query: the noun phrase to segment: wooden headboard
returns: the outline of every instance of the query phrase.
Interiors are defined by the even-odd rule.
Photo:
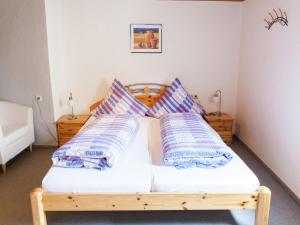
[[[156,83],[137,83],[133,84],[130,84],[125,86],[130,93],[134,95],[136,99],[137,99],[146,106],[151,107],[158,101],[165,92],[167,87],[169,87],[169,85],[160,84]],[[94,103],[90,106],[90,111],[94,110],[103,100],[102,98],[101,100]]]

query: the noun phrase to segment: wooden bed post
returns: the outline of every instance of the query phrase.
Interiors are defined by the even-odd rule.
[[[255,221],[255,225],[268,225],[269,217],[270,206],[271,196],[271,192],[269,188],[262,186],[259,189],[258,201],[256,211]]]
[[[42,196],[43,192],[41,188],[35,188],[31,193],[30,195],[32,211],[33,220],[33,224],[36,225],[47,225],[46,216],[44,209],[42,200]]]

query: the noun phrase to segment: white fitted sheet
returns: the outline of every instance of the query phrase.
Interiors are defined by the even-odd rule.
[[[259,186],[259,182],[256,176],[247,166],[237,154],[232,151],[231,153],[234,157],[228,164],[222,167],[214,169],[193,168],[185,169],[177,169],[173,167],[165,167],[162,160],[163,156],[163,153],[160,136],[160,127],[159,120],[151,118],[149,125],[149,147],[152,163],[152,192],[195,192],[218,193],[250,193],[256,191]],[[219,135],[207,124],[207,125],[215,135],[215,139],[220,139]]]
[[[45,191],[50,192],[80,193],[101,192],[149,192],[151,188],[151,171],[150,158],[148,148],[148,121],[145,119],[141,119],[141,125],[138,133],[134,141],[130,146],[128,150],[120,162],[117,163],[113,168],[102,171],[95,169],[73,168],[69,168],[51,167],[47,174],[44,178],[42,183],[42,187]],[[96,118],[92,117],[88,120],[87,124],[91,122]]]

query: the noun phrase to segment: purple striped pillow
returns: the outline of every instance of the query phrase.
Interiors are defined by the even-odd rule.
[[[177,77],[166,91],[164,95],[161,98],[152,108],[148,110],[147,115],[150,116],[158,118],[163,115],[165,114],[172,113],[177,113],[188,112],[197,113],[202,115],[206,113],[204,109],[200,104],[196,103],[183,87],[181,83]]]
[[[121,82],[116,79],[115,79],[111,87],[108,95],[99,105],[92,113],[96,117],[102,114],[136,114],[141,116],[145,116],[145,114],[148,110],[148,107],[144,105],[128,92]]]

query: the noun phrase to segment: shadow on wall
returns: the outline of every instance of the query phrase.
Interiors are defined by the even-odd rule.
[[[96,102],[105,97],[106,97],[108,91],[110,87],[111,83],[108,83],[106,79],[101,79],[101,80],[98,85],[97,87],[98,87],[96,92],[95,93],[93,97],[93,101],[89,103],[91,104],[90,105]]]

